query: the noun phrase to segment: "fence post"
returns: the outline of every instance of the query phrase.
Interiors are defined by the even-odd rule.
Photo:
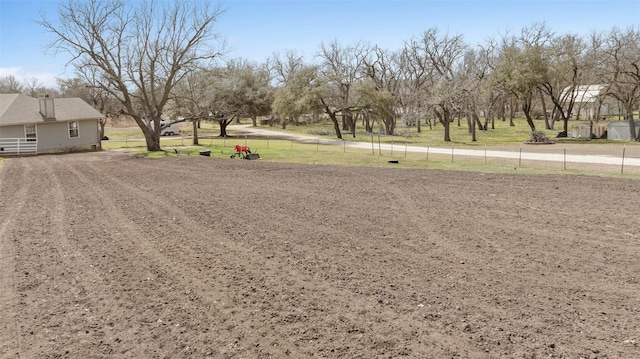
[[[522,153],[522,146],[520,146],[519,151],[519,163],[518,167],[521,167]]]
[[[626,145],[625,143],[623,147],[622,159],[621,168],[621,172],[619,173],[623,174],[624,167],[625,155],[626,149]]]
[[[376,155],[375,154],[374,143],[373,131],[373,127],[371,130],[371,140],[372,150],[372,154]]]

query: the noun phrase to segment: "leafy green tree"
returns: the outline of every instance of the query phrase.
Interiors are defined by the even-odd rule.
[[[544,81],[548,67],[544,55],[544,45],[548,41],[550,34],[544,25],[535,25],[523,28],[520,38],[503,38],[500,60],[492,74],[490,81],[493,87],[499,91],[506,92],[517,98],[532,132],[536,130],[532,115],[533,101],[538,89]]]
[[[287,118],[296,119],[305,114],[320,112],[322,108],[319,100],[322,92],[322,85],[318,79],[318,68],[315,66],[309,66],[303,65],[288,73],[285,86],[279,87],[276,91],[272,109],[283,119],[283,128],[286,128]]]
[[[271,77],[269,72],[267,66],[259,66],[243,60],[237,60],[228,62],[225,81],[228,83],[229,98],[234,103],[229,105],[234,107],[236,113],[243,117],[251,117],[253,126],[257,126],[257,117],[267,115],[271,113],[274,96],[274,90],[271,85]]]

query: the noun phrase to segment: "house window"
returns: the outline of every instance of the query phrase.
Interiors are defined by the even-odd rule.
[[[69,135],[70,138],[78,137],[79,135],[78,122],[76,121],[72,121],[68,123]]]
[[[25,125],[24,127],[25,133],[25,137],[27,140],[27,142],[33,142],[37,141],[36,125],[34,124],[32,125]]]

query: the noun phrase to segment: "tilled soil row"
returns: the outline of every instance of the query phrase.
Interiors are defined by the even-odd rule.
[[[0,315],[0,353],[2,358],[102,358],[349,357],[571,357],[630,358],[640,350],[639,222],[640,200],[637,181],[583,176],[525,176],[422,170],[312,166],[198,157],[150,159],[114,152],[9,159],[0,170]]]

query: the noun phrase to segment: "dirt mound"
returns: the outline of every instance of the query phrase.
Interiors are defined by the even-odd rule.
[[[432,357],[483,358],[487,357],[632,358],[639,352],[640,310],[638,213],[640,209],[637,181],[581,176],[525,176],[385,168],[358,168],[299,165],[211,158],[202,156],[145,159],[114,152],[9,159],[0,170],[0,353],[2,358],[64,357],[69,358],[175,358]]]

